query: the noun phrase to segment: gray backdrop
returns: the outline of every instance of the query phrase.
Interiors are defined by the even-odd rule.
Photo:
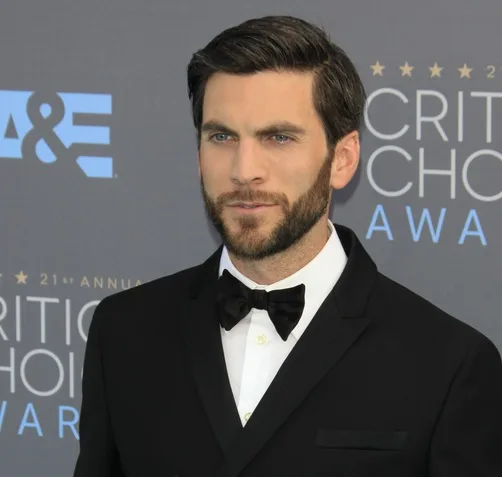
[[[323,25],[355,61],[369,93],[362,166],[352,186],[336,196],[332,219],[354,228],[382,271],[489,336],[502,349],[501,251],[502,141],[498,133],[502,122],[502,58],[500,52],[501,0],[437,0],[433,2],[402,0],[280,1],[186,0],[182,2],[123,0],[73,2],[60,0],[2,0],[0,4],[0,251],[0,473],[1,477],[71,476],[78,449],[77,421],[80,404],[80,380],[86,333],[96,303],[108,294],[198,263],[215,249],[217,240],[204,215],[197,176],[195,143],[186,91],[185,69],[191,54],[221,30],[251,17],[269,14],[293,14]]]

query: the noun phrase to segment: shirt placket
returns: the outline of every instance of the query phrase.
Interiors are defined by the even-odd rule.
[[[246,339],[246,347],[238,408],[243,426],[248,421],[264,393],[269,382],[270,366],[273,356],[272,344],[275,338],[273,334],[275,329],[266,311],[253,309],[248,333]]]

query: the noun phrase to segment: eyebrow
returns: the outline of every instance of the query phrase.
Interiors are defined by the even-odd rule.
[[[254,130],[253,135],[257,137],[261,138],[276,134],[287,134],[306,135],[306,129],[287,121],[280,121],[282,122],[273,123],[264,127]],[[239,133],[220,122],[215,120],[209,120],[202,125],[201,130],[202,133],[207,133],[218,132],[228,134],[239,138]]]

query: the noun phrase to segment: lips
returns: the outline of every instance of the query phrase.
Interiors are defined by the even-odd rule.
[[[238,203],[230,205],[233,207],[237,207],[249,209],[254,208],[270,206],[272,204],[254,203]]]
[[[266,208],[270,208],[274,206],[274,204],[254,203],[235,203],[233,204],[229,204],[229,206],[240,214],[244,214],[257,213],[266,209]]]

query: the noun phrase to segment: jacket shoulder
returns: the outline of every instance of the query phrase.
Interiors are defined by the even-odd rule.
[[[136,286],[105,297],[102,301],[106,301],[110,304],[116,304],[122,301],[136,300],[141,298],[154,299],[157,295],[161,295],[165,297],[166,294],[184,294],[188,292],[190,285],[200,272],[202,265],[199,264],[149,281]]]
[[[98,304],[93,314],[92,321],[99,321],[106,320],[109,326],[113,326],[115,319],[122,323],[128,319],[137,319],[157,314],[159,310],[173,309],[177,304],[181,304],[190,298],[191,285],[201,272],[202,265],[200,264],[141,284],[131,288],[104,297]]]
[[[458,347],[464,350],[483,345],[494,345],[486,335],[466,322],[452,315],[410,289],[379,272],[377,278],[370,303],[370,310],[376,314],[375,318],[379,321],[386,322],[405,336],[416,341],[426,340],[432,347]]]

